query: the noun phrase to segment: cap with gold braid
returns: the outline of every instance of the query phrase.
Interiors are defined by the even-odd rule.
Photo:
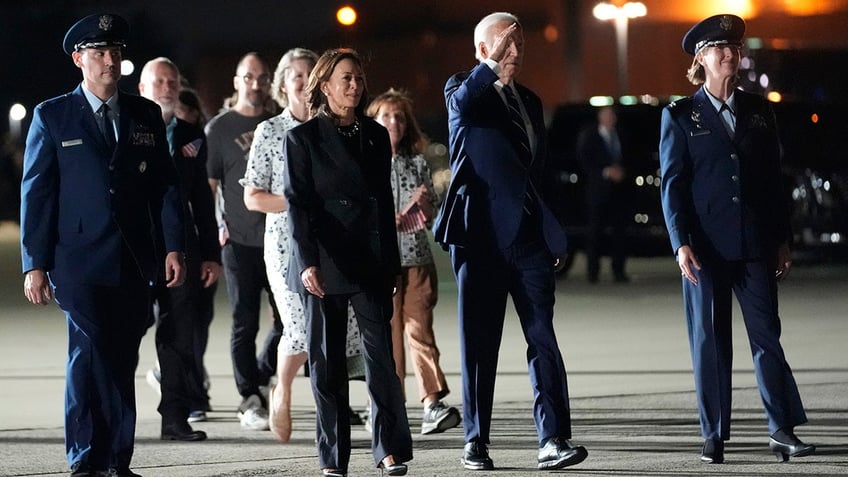
[[[742,46],[742,41],[746,28],[744,20],[736,15],[728,14],[720,14],[705,19],[693,26],[686,34],[683,39],[682,45],[685,52],[694,55],[704,47],[726,45]]]
[[[129,30],[129,24],[121,17],[114,14],[97,14],[87,16],[74,24],[66,33],[63,43],[63,49],[68,55],[86,48],[98,48],[116,46],[124,47]]]

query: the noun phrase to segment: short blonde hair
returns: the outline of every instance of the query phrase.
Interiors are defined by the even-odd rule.
[[[282,91],[285,81],[285,75],[288,69],[290,69],[293,62],[300,59],[307,60],[313,69],[318,59],[318,55],[311,50],[303,48],[294,48],[287,51],[281,58],[274,72],[271,90],[271,95],[276,102],[283,108],[288,107],[288,96]]]
[[[701,53],[696,53],[691,66],[687,70],[686,76],[689,81],[696,86],[704,83],[706,78],[704,67],[700,64],[698,60],[698,55]]]

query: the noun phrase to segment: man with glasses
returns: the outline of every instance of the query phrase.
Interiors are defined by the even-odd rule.
[[[243,428],[255,430],[268,430],[267,400],[260,391],[260,386],[265,386],[276,371],[276,351],[282,330],[281,325],[267,278],[264,260],[264,214],[247,210],[243,200],[243,189],[238,180],[244,177],[249,152],[256,125],[272,116],[265,106],[269,99],[271,78],[267,62],[255,52],[247,53],[239,62],[233,80],[236,97],[233,106],[212,118],[206,127],[208,146],[208,180],[214,194],[220,190],[223,198],[221,212],[224,231],[220,237],[223,246],[222,257],[228,294],[233,316],[231,347],[234,375],[238,391],[243,398],[237,413]],[[258,333],[261,311],[261,296],[264,289],[267,293],[274,316],[274,324],[265,341],[261,354],[257,359],[255,341]]]

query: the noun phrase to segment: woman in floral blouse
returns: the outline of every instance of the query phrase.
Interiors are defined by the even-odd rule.
[[[396,371],[403,384],[405,376],[405,358],[404,335],[407,341],[409,352],[418,384],[419,398],[424,405],[421,434],[439,433],[458,425],[461,419],[456,408],[448,406],[441,400],[450,392],[439,364],[439,353],[433,330],[433,310],[437,301],[438,281],[427,230],[435,214],[437,198],[434,191],[429,166],[422,153],[426,142],[412,113],[412,101],[406,93],[391,88],[373,100],[366,113],[388,129],[393,153],[391,183],[393,193],[395,197],[396,221],[402,269],[400,286],[394,297],[394,312],[391,324]]]
[[[284,109],[282,113],[259,124],[255,131],[245,175],[241,182],[245,189],[244,198],[247,209],[266,213],[264,256],[268,277],[283,324],[283,334],[278,346],[277,385],[271,389],[269,397],[269,427],[276,438],[282,442],[289,442],[292,427],[290,408],[293,379],[307,360],[307,325],[300,296],[286,288],[285,280],[291,249],[287,215],[287,206],[283,193],[284,160],[283,155],[283,142],[286,131],[309,119],[309,110],[304,89],[318,56],[310,50],[295,48],[284,54],[275,70],[272,91],[274,98]],[[351,312],[349,311],[347,342],[347,356],[358,355],[360,339],[358,328]]]

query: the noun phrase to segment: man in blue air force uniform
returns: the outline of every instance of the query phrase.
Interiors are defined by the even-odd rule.
[[[168,287],[179,286],[185,277],[182,256],[184,241],[183,217],[175,170],[169,154],[161,112],[153,102],[118,90],[122,50],[129,26],[120,16],[106,14],[87,16],[68,29],[63,48],[83,74],[83,81],[74,91],[37,105],[27,139],[22,184],[21,233],[24,289],[27,299],[34,304],[47,304],[54,298],[66,315],[69,337],[65,405],[66,452],[73,476],[137,476],[129,469],[133,451],[136,415],[134,380],[140,342],[150,323],[150,290],[161,268]],[[161,235],[166,250],[156,248],[156,235]]]
[[[683,293],[704,446],[701,453],[701,462],[718,464],[724,461],[724,442],[730,438],[732,350],[732,292],[738,299],[752,350],[756,377],[767,417],[771,449],[781,460],[813,454],[815,446],[802,443],[792,430],[807,420],[793,376],[779,341],[781,326],[778,314],[777,281],[787,276],[791,263],[789,245],[791,234],[786,198],[782,188],[779,141],[772,109],[764,98],[735,88],[745,22],[735,15],[716,15],[696,24],[683,38],[683,49],[695,57],[687,76],[694,85],[704,84],[693,96],[677,101],[662,111],[660,154],[662,173],[661,197],[667,228],[682,276]]]

